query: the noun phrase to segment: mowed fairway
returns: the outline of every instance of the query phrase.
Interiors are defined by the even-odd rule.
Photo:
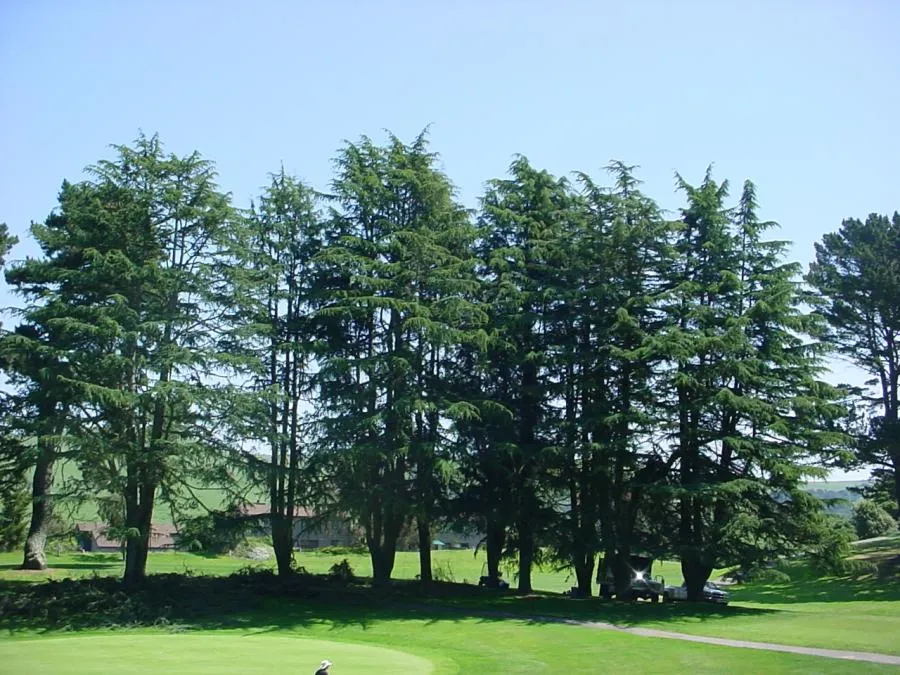
[[[890,673],[898,670],[889,666],[652,639],[570,626],[542,625],[508,620],[495,622],[471,619],[439,621],[405,620],[350,622],[325,620],[303,627],[285,627],[286,616],[271,615],[274,625],[257,630],[170,634],[123,631],[71,637],[0,641],[0,662],[8,673],[52,673],[62,675],[156,675],[162,673],[198,675],[270,675],[276,673],[312,673],[322,658],[333,660],[332,675],[355,675],[389,673],[449,675],[459,673],[513,674],[532,675],[564,672],[570,675],[590,675],[601,672],[658,673]]]
[[[371,594],[360,585],[347,596],[267,597],[253,605],[233,601],[217,608],[217,595],[198,595],[212,601],[190,606],[188,615],[163,613],[166,618],[158,623],[152,613],[131,624],[129,616],[109,622],[68,622],[52,612],[0,618],[0,672],[88,674],[213,673],[312,673],[323,657],[335,662],[332,675],[385,672],[420,673],[584,673],[851,673],[900,672],[896,666],[664,639],[544,620],[550,616],[732,639],[900,655],[900,588],[895,578],[841,578],[817,576],[800,563],[790,564],[791,582],[732,587],[733,604],[726,608],[707,605],[631,603],[568,599],[557,593],[571,585],[564,572],[544,570],[536,577],[536,586],[547,592],[528,596],[474,590],[420,598],[411,591],[416,584],[398,584],[399,594]],[[0,582],[10,594],[48,578],[121,575],[121,559],[114,555],[66,555],[49,559],[52,569],[41,573],[15,571],[20,554],[0,554]],[[162,552],[150,556],[151,572],[210,574],[194,580],[230,584],[224,576],[250,563],[245,559]],[[467,551],[437,551],[434,557],[435,576],[472,583],[480,572],[483,559]],[[368,556],[297,553],[297,563],[320,575],[346,557],[360,576],[370,575]],[[413,579],[418,569],[417,553],[400,553],[395,570],[397,578]],[[673,584],[681,581],[677,562],[653,566]],[[896,556],[896,539],[862,553]],[[272,567],[268,561],[252,567]]]
[[[59,675],[83,675],[114,672],[120,675],[142,675],[152,673],[189,673],[193,675],[267,675],[284,672],[312,673],[324,657],[335,663],[334,672],[349,675],[362,675],[377,672],[399,672],[411,675],[428,675],[435,669],[429,660],[396,650],[373,646],[348,644],[314,639],[263,638],[235,635],[125,635],[119,634],[34,641],[0,642],[0,659],[9,673],[53,673]]]

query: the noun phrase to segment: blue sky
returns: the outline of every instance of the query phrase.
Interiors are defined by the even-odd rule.
[[[598,174],[610,158],[640,165],[647,192],[666,208],[678,208],[672,172],[698,182],[709,163],[737,189],[745,177],[757,182],[763,216],[782,223],[781,237],[795,241],[795,259],[808,263],[813,243],[845,217],[900,210],[900,3],[893,0],[692,1],[542,2],[524,0],[267,2],[193,0],[147,1],[0,2],[0,217],[20,236],[53,208],[60,181],[80,179],[82,167],[108,155],[108,144],[132,141],[139,129],[160,134],[168,149],[182,154],[196,149],[218,164],[221,185],[243,206],[280,166],[322,189],[331,177],[331,159],[342,141],[367,134],[380,139],[385,128],[407,139],[430,123],[432,143],[465,202],[473,207],[485,180],[502,175],[516,152],[556,174],[579,170]],[[27,242],[13,251],[14,260],[35,251]],[[0,304],[13,301],[0,286]],[[859,379],[843,368],[842,378]]]

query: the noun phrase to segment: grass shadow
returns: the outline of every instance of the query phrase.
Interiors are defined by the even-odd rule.
[[[900,553],[900,535],[892,535],[854,542],[852,545],[854,552],[859,553],[880,552],[891,551],[896,553]]]
[[[47,574],[51,574],[56,570],[91,570],[112,569],[121,567],[121,562],[116,563],[96,561],[88,561],[84,562],[64,563],[55,564],[43,570],[23,570],[19,564],[0,564],[0,571],[5,571],[20,572],[38,575],[43,573]]]
[[[789,581],[782,583],[755,583],[733,586],[729,589],[734,601],[766,604],[833,603],[856,601],[900,601],[900,576],[895,572],[899,569],[889,563],[893,562],[886,558],[878,566],[879,574],[870,574],[820,577],[807,566],[799,564],[787,566],[781,569],[788,576]]]
[[[118,580],[106,577],[55,580],[25,585],[12,582],[0,583],[0,629],[11,633],[73,631],[120,627],[147,627],[208,630],[241,629],[260,633],[324,625],[336,629],[350,625],[366,630],[377,622],[418,619],[429,625],[475,619],[481,622],[521,621],[530,624],[546,624],[603,622],[623,626],[691,621],[702,622],[749,615],[764,615],[778,610],[714,606],[701,603],[656,604],[615,602],[596,599],[574,600],[551,594],[501,595],[465,584],[438,583],[425,587],[414,581],[397,583],[386,589],[376,589],[362,583],[342,584],[321,576],[303,575],[281,580],[269,571],[237,573],[228,577],[190,576],[173,574],[151,575],[141,587],[127,591]]]

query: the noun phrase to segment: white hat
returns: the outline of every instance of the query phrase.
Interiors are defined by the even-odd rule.
[[[326,659],[323,659],[320,665],[320,668],[324,669],[330,667],[333,663]]]

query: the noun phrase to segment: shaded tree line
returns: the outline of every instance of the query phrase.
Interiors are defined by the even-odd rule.
[[[291,574],[294,524],[299,506],[350,520],[363,531],[377,584],[390,581],[399,538],[410,528],[417,534],[422,581],[432,580],[430,552],[434,527],[447,523],[484,532],[488,574],[496,578],[504,556],[515,560],[519,590],[530,591],[534,566],[547,563],[573,569],[579,590],[589,595],[599,553],[622,589],[629,581],[628,556],[640,552],[679,558],[690,595],[697,598],[712,569],[814,548],[826,524],[821,502],[802,490],[803,482],[841,463],[881,460],[883,476],[896,476],[897,358],[897,268],[869,272],[875,261],[844,269],[864,238],[871,256],[900,245],[899,218],[852,222],[820,244],[807,280],[758,213],[756,187],[745,181],[733,202],[728,185],[707,172],[697,186],[676,175],[684,206],[672,216],[642,192],[635,167],[613,161],[603,176],[557,177],[516,156],[505,178],[489,181],[476,211],[464,208],[423,133],[408,144],[391,135],[383,145],[364,137],[339,149],[332,184],[322,193],[280,170],[248,209],[237,208],[217,184],[213,165],[195,152],[184,157],[166,153],[155,135],[115,149],[115,157],[89,168],[87,181],[62,184],[57,210],[30,229],[42,255],[9,265],[6,280],[24,300],[15,328],[0,337],[0,357],[13,389],[5,400],[3,459],[32,476],[31,513],[23,566],[40,568],[53,501],[53,468],[63,459],[80,467],[79,490],[118,504],[129,585],[144,579],[153,511],[162,499],[176,510],[193,503],[198,485],[236,487],[247,480],[265,488],[278,572]],[[883,411],[857,440],[847,433],[849,391],[824,382],[825,359],[835,345],[880,377]]]

